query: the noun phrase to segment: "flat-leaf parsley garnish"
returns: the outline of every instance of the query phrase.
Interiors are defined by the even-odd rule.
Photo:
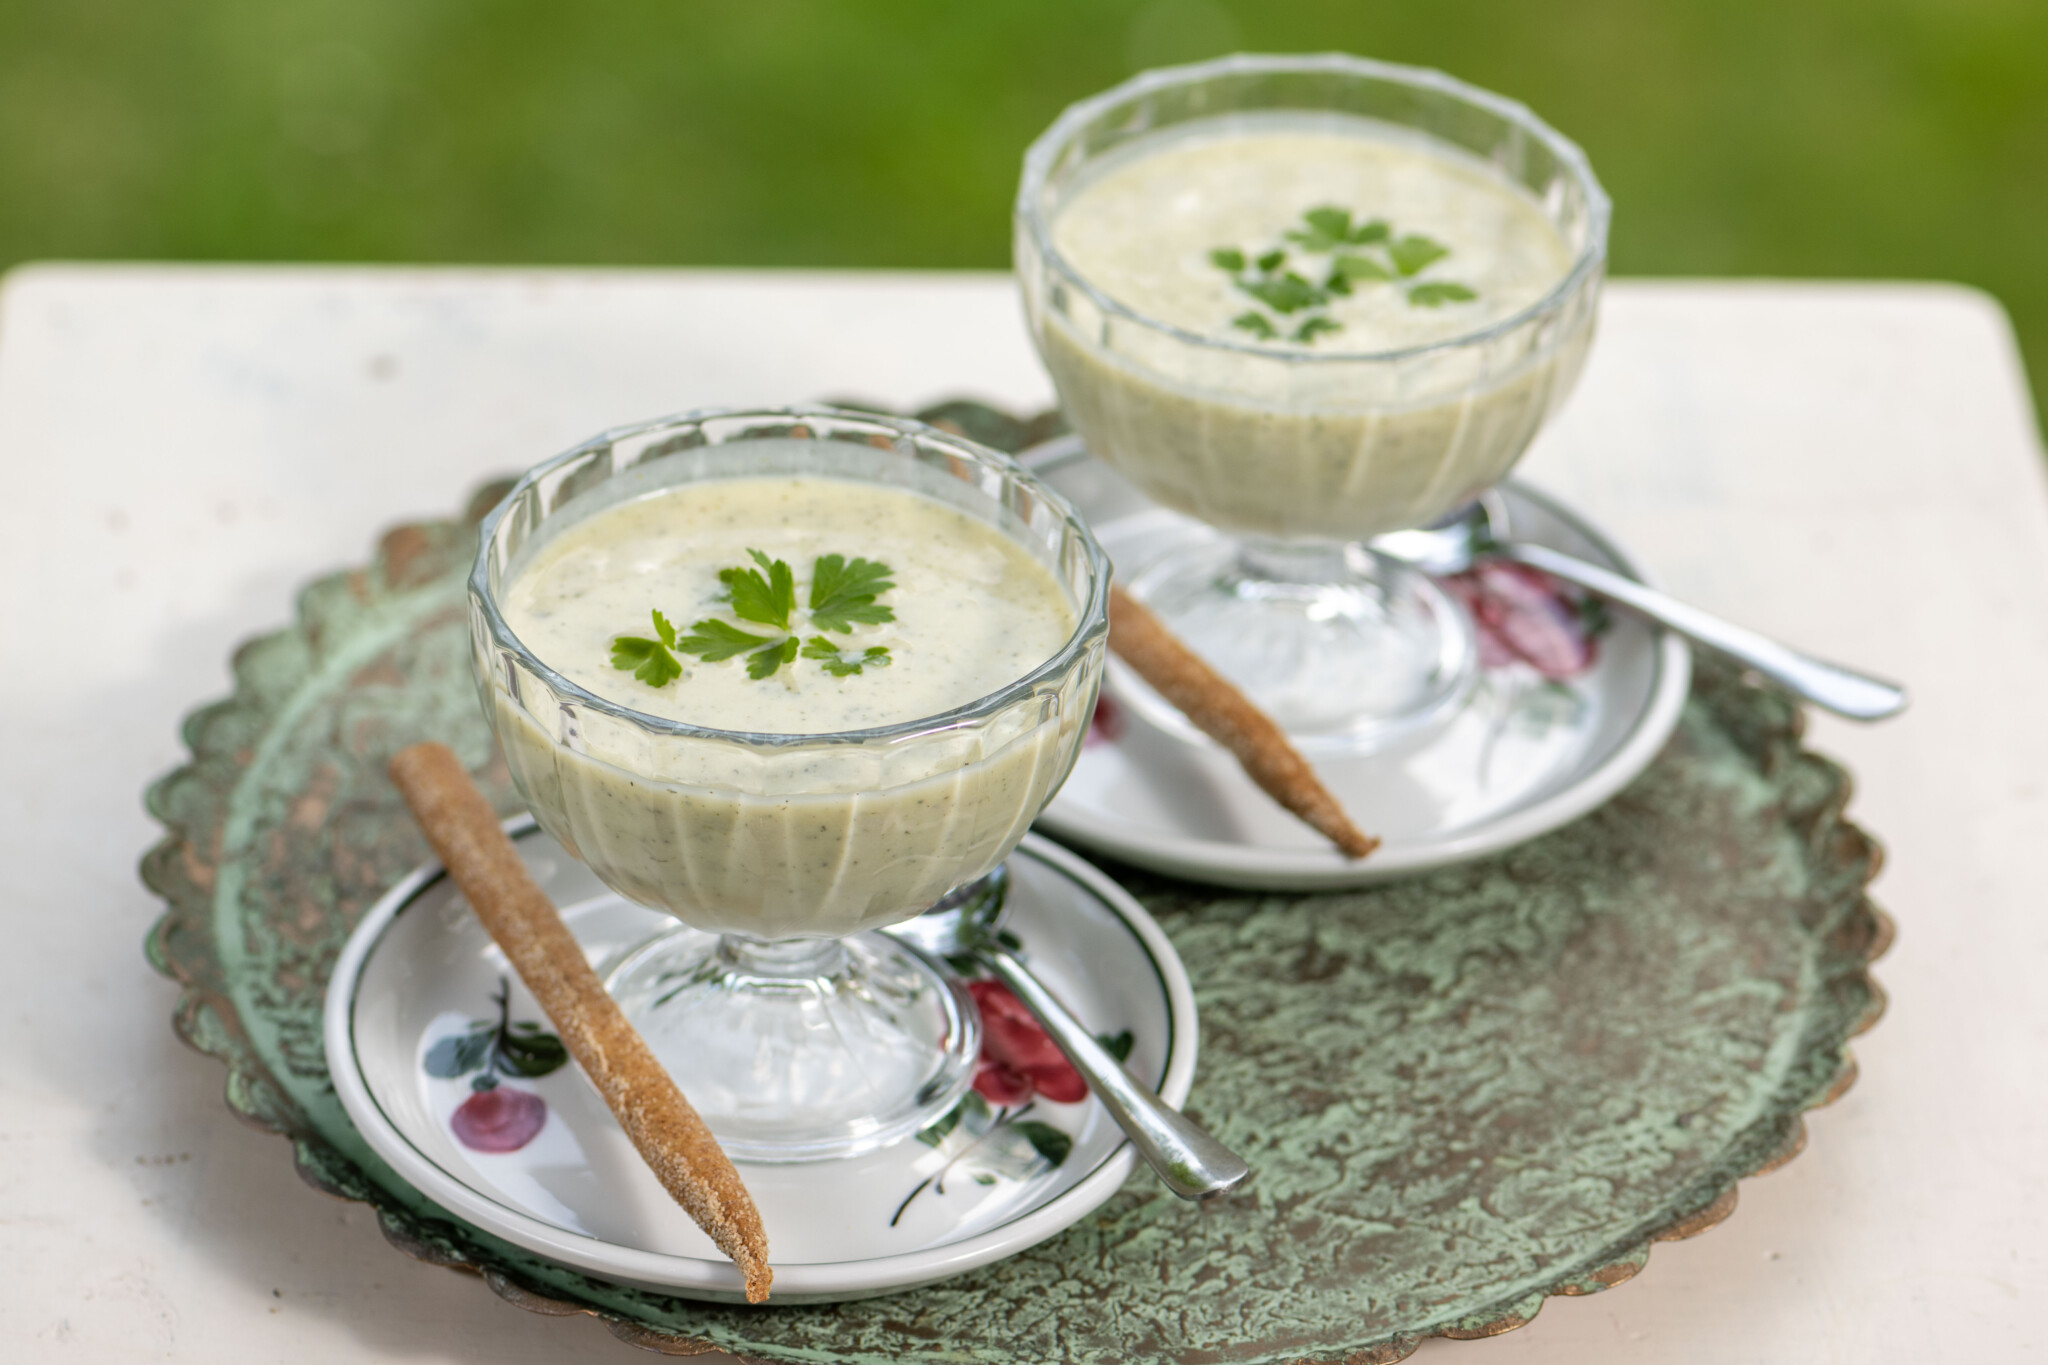
[[[1445,302],[1456,302],[1469,301],[1477,297],[1475,292],[1468,287],[1454,282],[1427,282],[1414,286],[1409,292],[1409,300],[1412,306],[1438,307]]]
[[[819,557],[815,562],[809,604],[812,622],[821,628],[842,633],[850,632],[854,623],[881,624],[895,620],[893,609],[876,601],[878,595],[894,587],[889,566],[859,557],[849,561],[836,554]]]
[[[749,674],[757,678],[771,675],[785,660],[781,646],[787,637],[756,635],[716,619],[708,619],[692,624],[691,633],[680,638],[677,648],[709,662],[718,662],[751,651],[748,663]]]
[[[800,644],[801,615],[816,629],[849,635],[857,625],[876,625],[895,621],[894,610],[876,599],[894,587],[890,566],[864,558],[825,554],[814,561],[808,609],[799,611],[794,572],[786,562],[749,548],[755,567],[740,566],[719,571],[734,618],[770,628],[769,633],[757,633],[716,617],[697,620],[681,635],[659,610],[651,612],[657,638],[619,635],[612,642],[612,665],[659,689],[683,674],[675,653],[685,653],[712,664],[745,655],[747,671],[752,679],[765,679],[800,657],[818,660],[824,672],[842,678],[890,663],[888,648],[874,645],[859,650],[816,634]]]
[[[1362,286],[1388,284],[1400,289],[1411,307],[1439,308],[1448,303],[1473,301],[1478,295],[1470,286],[1450,281],[1414,278],[1451,253],[1448,246],[1415,232],[1397,236],[1385,219],[1356,219],[1348,209],[1325,205],[1304,212],[1301,225],[1281,234],[1302,257],[1299,267],[1291,266],[1289,249],[1280,247],[1252,256],[1237,247],[1220,247],[1209,252],[1209,263],[1229,274],[1235,287],[1264,307],[1245,310],[1230,321],[1232,326],[1262,340],[1283,339],[1309,345],[1320,335],[1343,331],[1342,325],[1326,311],[1334,298],[1352,295]],[[1327,268],[1317,270],[1310,258],[1328,257]]]
[[[634,672],[635,677],[651,686],[660,688],[681,675],[682,668],[672,651],[678,644],[673,626],[657,609],[651,614],[659,638],[653,639],[623,635],[615,637],[612,646],[612,663],[615,668]]]
[[[811,637],[802,648],[801,657],[820,660],[825,671],[835,676],[859,675],[867,667],[885,667],[890,663],[889,652],[885,647],[873,646],[858,654],[840,646],[821,635]]]
[[[759,564],[759,569],[731,568],[720,571],[719,578],[729,589],[733,613],[743,619],[788,630],[789,616],[796,604],[793,574],[785,561],[768,559],[761,551],[749,549],[748,554]]]

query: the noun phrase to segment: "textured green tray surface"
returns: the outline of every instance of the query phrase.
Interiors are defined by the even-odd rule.
[[[170,831],[143,871],[170,906],[148,944],[153,963],[185,985],[176,1020],[183,1037],[228,1063],[231,1107],[293,1140],[300,1170],[317,1187],[374,1204],[392,1241],[422,1259],[475,1268],[505,1297],[545,1312],[592,1312],[637,1345],[800,1361],[1395,1361],[1427,1335],[1488,1335],[1526,1322],[1548,1294],[1601,1290],[1640,1269],[1655,1239],[1695,1232],[1731,1209],[1735,1182],[1798,1151],[1804,1110],[1833,1097],[1853,1073],[1846,1045],[1882,1004],[1866,970],[1889,931],[1864,894],[1878,850],[1841,815],[1849,784],[1842,770],[1800,749],[1796,708],[1706,661],[1671,745],[1639,780],[1598,813],[1507,854],[1390,886],[1342,894],[1248,896],[1111,868],[1159,919],[1186,962],[1198,1000],[1203,1047],[1190,1110],[1257,1168],[1249,1194],[1199,1207],[1172,1198],[1144,1174],[1074,1229],[1024,1254],[933,1288],[830,1307],[718,1307],[621,1288],[557,1266],[462,1224],[412,1190],[367,1149],[332,1093],[321,1041],[322,988],[351,925],[428,851],[382,771],[389,754],[422,737],[453,743],[506,814],[518,808],[471,691],[462,587],[486,490],[464,518],[394,530],[369,565],[308,588],[297,624],[238,653],[235,696],[188,719],[193,762],[153,787],[149,805]],[[1044,430],[983,409],[953,404],[934,413],[1010,449]]]

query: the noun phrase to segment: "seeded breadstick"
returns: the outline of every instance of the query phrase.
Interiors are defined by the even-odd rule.
[[[1177,639],[1151,611],[1113,583],[1110,596],[1110,647],[1198,728],[1230,750],[1256,784],[1289,811],[1330,839],[1348,858],[1364,858],[1378,846],[1379,840],[1360,831],[1282,730],[1235,687]]]
[[[554,1025],[566,1047],[594,1084],[660,1182],[743,1273],[748,1302],[767,1299],[772,1277],[760,1214],[734,1166],[702,1120],[606,991],[556,909],[532,879],[488,803],[452,751],[438,743],[418,743],[398,753],[389,764],[392,777],[445,866]]]

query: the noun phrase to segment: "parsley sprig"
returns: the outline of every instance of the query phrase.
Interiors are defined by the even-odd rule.
[[[760,568],[729,568],[719,572],[720,581],[725,584],[732,602],[733,613],[743,619],[787,629],[789,614],[795,607],[794,575],[785,561],[768,559],[761,551],[749,549],[748,553]]]
[[[811,637],[802,648],[802,657],[820,660],[825,671],[835,676],[859,675],[865,667],[885,667],[890,663],[889,652],[885,647],[871,646],[859,654],[855,654],[820,635]]]
[[[658,639],[620,635],[614,638],[612,645],[612,663],[615,668],[634,671],[635,677],[653,687],[660,688],[681,675],[682,669],[672,652],[677,644],[675,629],[659,610],[651,612]]]
[[[1341,331],[1343,326],[1326,312],[1334,298],[1352,295],[1360,285],[1392,284],[1401,289],[1411,307],[1437,307],[1478,298],[1469,286],[1451,281],[1414,278],[1451,253],[1449,247],[1420,233],[1398,235],[1386,219],[1355,219],[1351,211],[1331,205],[1306,210],[1301,225],[1281,234],[1303,258],[1296,268],[1287,247],[1275,248],[1253,256],[1234,246],[1211,250],[1210,263],[1229,274],[1235,286],[1264,307],[1247,310],[1232,319],[1232,326],[1263,340],[1282,338],[1307,345],[1320,335]],[[1315,269],[1312,257],[1328,257],[1326,267]],[[1311,279],[1305,270],[1321,276],[1320,282]]]
[[[878,595],[895,587],[889,566],[859,557],[848,561],[838,554],[819,556],[814,565],[809,608],[812,622],[822,628],[842,633],[850,632],[854,623],[881,624],[895,620],[892,608],[876,603]]]
[[[740,566],[719,571],[734,618],[772,629],[763,635],[715,617],[696,621],[680,634],[658,609],[651,613],[657,637],[617,635],[612,642],[612,664],[653,687],[662,688],[683,674],[677,652],[718,663],[745,654],[748,677],[762,680],[800,657],[819,660],[825,673],[842,678],[890,663],[888,648],[873,645],[858,653],[819,634],[800,644],[795,576],[787,562],[749,548],[755,567]],[[884,624],[896,619],[892,608],[876,600],[895,586],[889,566],[875,561],[832,554],[814,560],[807,615],[812,627],[847,635],[858,625]]]

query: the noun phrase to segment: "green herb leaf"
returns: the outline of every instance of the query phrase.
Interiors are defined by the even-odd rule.
[[[797,638],[793,635],[755,652],[748,657],[747,669],[750,677],[757,680],[771,676],[784,664],[793,661],[797,656],[799,647]]]
[[[887,647],[869,646],[863,654],[855,655],[843,652],[839,646],[823,636],[813,636],[805,644],[801,652],[803,657],[821,660],[824,670],[832,675],[842,677],[861,674],[866,667],[887,667],[891,661]]]
[[[1336,257],[1333,263],[1333,279],[1341,277],[1347,281],[1383,281],[1392,278],[1390,272],[1377,261],[1367,256],[1347,253]]]
[[[878,595],[895,587],[886,564],[857,557],[849,561],[839,554],[820,556],[815,562],[809,606],[813,623],[824,629],[847,633],[855,623],[878,624],[895,620],[893,609],[876,603]]]
[[[637,679],[653,687],[663,687],[681,675],[682,668],[667,646],[673,643],[673,628],[664,631],[665,640],[659,641],[643,637],[619,636],[612,641],[612,664],[616,669],[632,671]],[[658,613],[654,613],[658,627],[667,625]]]
[[[1433,262],[1448,255],[1449,249],[1424,235],[1410,234],[1392,242],[1387,248],[1395,266],[1402,277],[1414,276]]]
[[[1096,1035],[1096,1039],[1111,1056],[1120,1063],[1127,1062],[1134,1046],[1134,1037],[1131,1030],[1125,1029],[1113,1036],[1102,1034]]]
[[[1287,231],[1284,236],[1310,253],[1325,253],[1348,241],[1351,228],[1350,212],[1334,206],[1324,206],[1305,211],[1304,218],[1307,228]]]
[[[1037,1153],[1055,1167],[1062,1164],[1071,1151],[1073,1143],[1070,1135],[1051,1125],[1037,1121],[1025,1120],[1014,1122],[1011,1126],[1030,1143]]]
[[[1249,332],[1262,339],[1272,339],[1278,334],[1268,319],[1262,314],[1256,311],[1247,311],[1233,319],[1232,326]]]
[[[769,574],[775,591],[778,604],[786,611],[795,606],[794,579],[789,566],[779,559],[771,561],[763,552],[750,548],[748,553],[761,569]]]
[[[786,562],[749,548],[755,568],[737,567],[720,571],[734,616],[776,628],[781,634],[757,634],[713,617],[695,622],[679,639],[672,624],[657,611],[652,614],[661,641],[619,636],[613,645],[615,666],[640,670],[637,675],[659,686],[681,673],[681,667],[668,652],[670,647],[715,663],[746,653],[748,675],[757,680],[769,677],[799,657],[800,641],[788,625],[797,605],[794,575]],[[815,559],[809,607],[812,622],[825,629],[848,633],[858,624],[880,624],[895,620],[893,609],[877,602],[877,596],[895,587],[888,564],[834,554]],[[821,634],[802,653],[821,660],[827,672],[843,677],[889,664],[889,650],[875,645],[858,654],[843,651]]]
[[[1281,276],[1240,284],[1245,291],[1283,315],[1304,309],[1318,306],[1328,301],[1326,293],[1292,271]]]
[[[708,662],[719,662],[763,645],[774,643],[773,637],[754,634],[717,619],[705,619],[690,626],[690,633],[679,638],[676,648],[702,658]]]
[[[1336,206],[1324,206],[1305,211],[1304,220],[1312,230],[1332,238],[1345,239],[1350,229],[1350,212]]]
[[[1438,307],[1447,302],[1461,302],[1473,300],[1477,297],[1476,293],[1465,285],[1451,282],[1426,282],[1414,286],[1407,292],[1410,306]]]
[[[722,570],[718,576],[730,591],[733,613],[743,619],[788,630],[789,616],[795,605],[794,578],[789,566],[782,560],[769,560],[761,551],[749,549],[749,555],[761,566],[760,570],[737,568]]]
[[[1352,296],[1361,284],[1410,279],[1450,253],[1449,247],[1424,235],[1412,233],[1397,237],[1386,218],[1365,219],[1338,205],[1322,205],[1303,211],[1301,225],[1281,233],[1284,239],[1308,255],[1333,254],[1328,272],[1319,285],[1286,268],[1287,249],[1269,250],[1255,258],[1256,274],[1243,271],[1245,254],[1237,248],[1218,248],[1209,253],[1212,263],[1231,272],[1238,288],[1283,318],[1324,308],[1335,298]],[[1477,297],[1466,286],[1433,282],[1407,293],[1412,305],[1430,307]],[[1342,324],[1326,315],[1303,316],[1286,337],[1307,344],[1319,336],[1342,330]],[[1273,339],[1283,334],[1265,311],[1247,311],[1232,320],[1232,326],[1262,339]],[[1387,256],[1362,254],[1350,248],[1383,246]]]

